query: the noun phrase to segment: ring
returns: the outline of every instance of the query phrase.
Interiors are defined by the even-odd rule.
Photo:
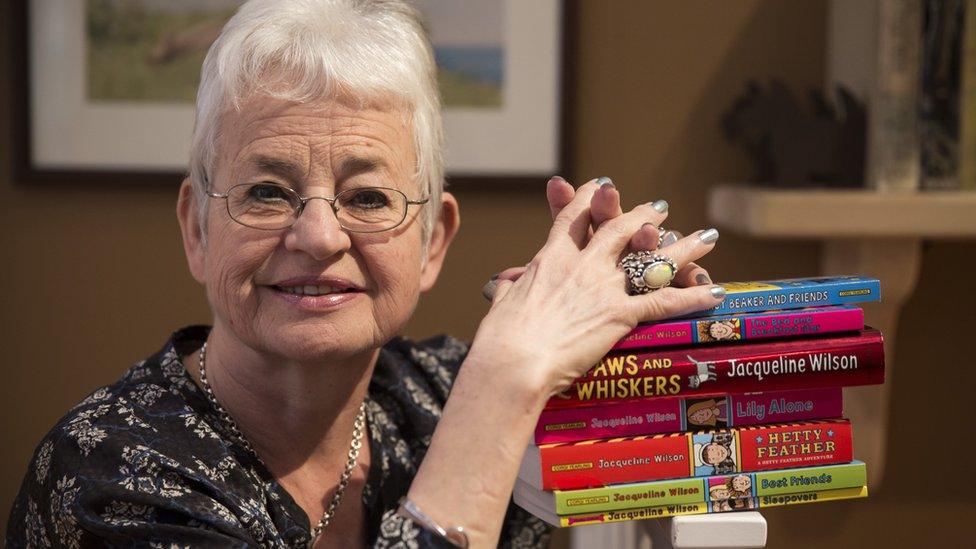
[[[627,254],[619,263],[628,278],[630,295],[640,295],[669,286],[678,271],[677,266],[673,260],[666,256],[648,251],[639,251]]]

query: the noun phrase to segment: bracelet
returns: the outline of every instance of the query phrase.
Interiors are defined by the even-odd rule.
[[[399,506],[396,514],[400,516],[411,520],[423,527],[425,529],[434,533],[454,546],[463,549],[467,549],[469,545],[467,534],[461,526],[453,526],[446,529],[442,527],[426,514],[413,502],[405,496],[400,499]]]

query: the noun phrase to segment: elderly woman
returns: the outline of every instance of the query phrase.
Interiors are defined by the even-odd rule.
[[[13,509],[7,540],[9,547],[89,545],[331,547],[371,546],[539,546],[549,535],[542,524],[509,504],[523,450],[546,400],[580,375],[637,323],[715,306],[725,295],[693,261],[712,249],[717,232],[698,232],[660,249],[678,265],[674,286],[642,295],[627,295],[627,277],[617,262],[630,251],[656,249],[668,204],[662,200],[621,213],[618,193],[606,178],[574,188],[556,176],[549,181],[547,195],[555,219],[547,242],[525,268],[508,270],[490,284],[492,304],[469,347],[447,336],[416,344],[398,337],[423,292],[433,286],[459,224],[458,202],[443,191],[442,132],[432,53],[414,10],[398,1],[332,0],[252,0],[229,21],[203,63],[189,176],[181,187],[177,209],[189,270],[206,289],[214,325],[179,329],[158,353],[130,368],[117,383],[93,392],[58,423],[39,445]]]

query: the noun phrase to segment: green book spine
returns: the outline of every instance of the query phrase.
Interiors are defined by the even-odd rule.
[[[708,502],[711,495],[729,498],[740,498],[777,495],[816,490],[820,491],[861,486],[866,484],[866,465],[860,461],[854,461],[849,463],[761,472],[686,478],[638,483],[612,485],[604,487],[563,491],[555,490],[556,515],[571,515],[648,507],[676,506]]]
[[[801,491],[829,490],[859,486],[867,484],[865,463],[856,461],[848,464],[754,473],[754,483],[756,495],[760,496],[795,493]]]

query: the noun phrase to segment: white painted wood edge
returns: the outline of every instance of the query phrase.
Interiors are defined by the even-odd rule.
[[[644,521],[652,541],[652,549],[732,549],[761,548],[765,547],[767,538],[767,523],[763,516],[756,511],[682,516],[664,520]]]

